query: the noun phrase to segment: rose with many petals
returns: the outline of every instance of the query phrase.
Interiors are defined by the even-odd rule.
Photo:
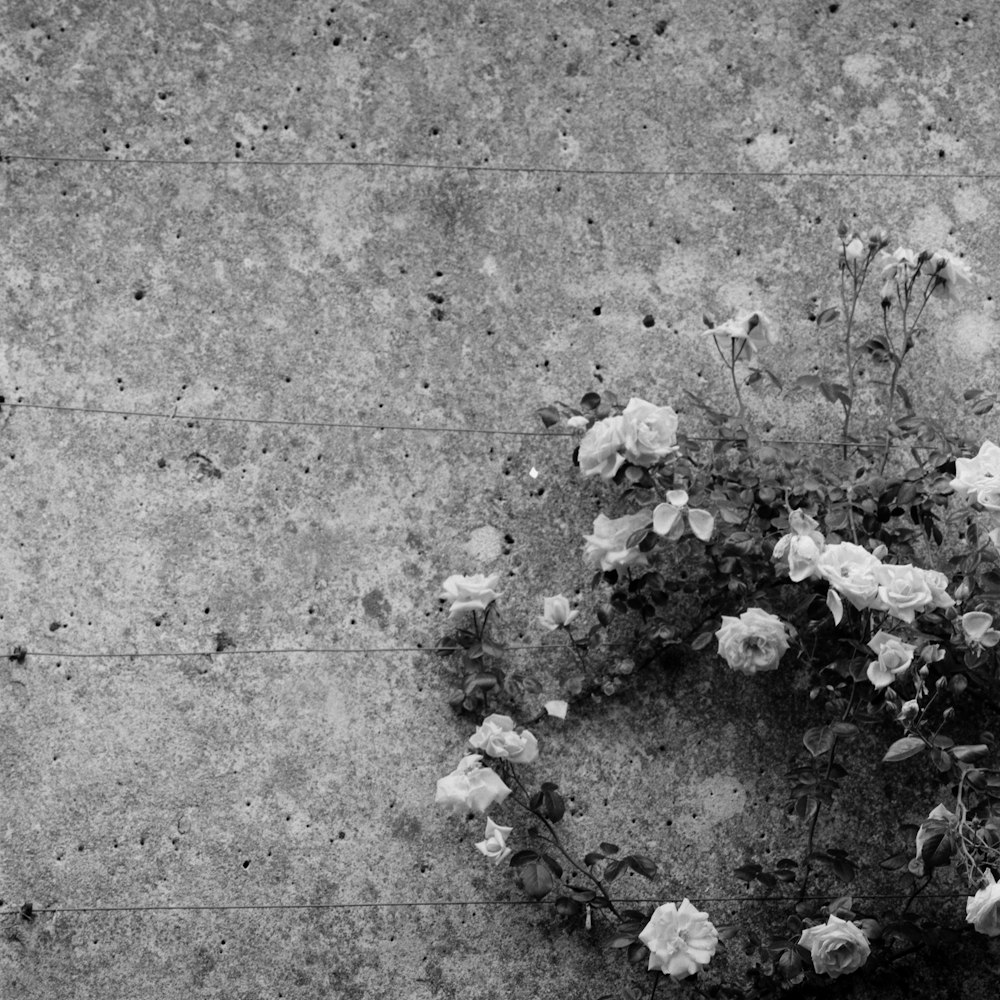
[[[879,601],[879,570],[882,564],[877,558],[861,546],[846,541],[826,546],[816,561],[816,567],[821,577],[827,580],[831,587],[848,600],[857,609],[870,608],[886,610],[885,605]]]
[[[647,564],[646,556],[636,548],[627,546],[628,539],[637,531],[651,524],[650,514],[641,512],[612,520],[602,513],[594,520],[594,534],[585,537],[584,559],[588,564],[600,567],[603,571],[618,570],[634,566],[643,566]]]
[[[678,416],[671,406],[657,406],[639,398],[631,398],[622,415],[625,425],[625,457],[634,464],[649,467],[677,450],[677,440]]]
[[[996,882],[992,872],[987,870],[985,884],[975,895],[967,898],[967,922],[973,924],[976,931],[990,937],[1000,936],[1000,885]]]
[[[686,897],[679,906],[669,902],[659,906],[638,936],[639,940],[649,948],[648,971],[659,971],[670,976],[676,981],[695,974],[708,965],[716,951],[718,943],[718,932],[708,918],[708,913],[697,910]]]
[[[1000,484],[1000,446],[986,439],[981,446],[977,455],[972,458],[956,458],[956,476],[950,482],[951,488],[958,494],[967,496],[977,494],[982,490],[991,490]]]
[[[506,844],[507,838],[512,831],[512,827],[506,827],[495,824],[491,818],[486,819],[485,840],[476,843],[476,848],[488,858],[492,859],[497,866],[513,853]]]
[[[877,655],[877,660],[870,663],[867,669],[867,676],[876,689],[885,688],[908,670],[912,662],[916,647],[906,643],[881,629],[867,644]]]
[[[595,423],[586,433],[579,446],[578,457],[581,473],[585,476],[598,475],[606,479],[612,479],[625,460],[622,451],[626,443],[629,430],[629,426],[624,417],[620,415],[606,418]]]
[[[891,565],[881,564],[876,571],[879,582],[878,599],[890,615],[908,623],[913,623],[916,614],[934,605],[934,598],[924,571],[911,565]]]
[[[531,763],[537,758],[538,752],[537,740],[530,731],[524,730],[519,734],[514,731],[514,720],[507,715],[493,714],[487,717],[469,740],[470,745],[492,757],[500,759],[507,759],[516,763]]]
[[[481,766],[482,755],[476,754],[464,756],[455,771],[438,781],[435,802],[449,807],[458,813],[470,811],[485,812],[494,804],[502,802],[512,791],[492,769]]]
[[[719,654],[732,669],[749,675],[775,670],[781,658],[788,649],[788,636],[785,623],[775,616],[758,608],[750,608],[739,617],[722,616],[722,627],[715,633],[719,643]]]
[[[835,978],[855,971],[864,965],[870,955],[870,946],[867,936],[857,925],[831,914],[826,924],[807,928],[801,935],[798,942],[800,946],[809,949],[815,972]]]
[[[482,575],[464,576],[455,574],[444,580],[441,599],[451,601],[450,618],[464,611],[484,610],[501,595],[495,590],[500,580],[499,574],[493,574],[488,577]]]

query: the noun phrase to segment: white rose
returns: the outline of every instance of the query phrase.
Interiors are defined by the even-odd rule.
[[[697,910],[686,897],[679,907],[673,903],[666,903],[657,908],[638,937],[650,950],[647,971],[656,970],[669,975],[676,981],[698,972],[709,964],[717,948],[718,934],[707,913]]]
[[[899,248],[891,255],[884,252],[880,255],[883,264],[881,272],[883,282],[897,278],[907,280],[908,274],[916,270],[918,257],[915,251],[905,248]]]
[[[632,566],[645,566],[647,562],[645,554],[634,548],[628,548],[626,544],[629,537],[639,530],[650,525],[652,519],[648,513],[637,513],[612,520],[601,513],[593,523],[594,533],[585,537],[584,559],[588,564],[599,567],[603,570],[622,569]]]
[[[867,644],[879,658],[868,665],[867,676],[876,689],[887,687],[898,677],[906,672],[911,665],[916,647],[904,642],[881,629]]]
[[[642,466],[649,466],[677,450],[676,436],[678,425],[677,413],[669,406],[657,406],[638,398],[631,398],[622,415],[626,427],[625,454],[630,462]]]
[[[758,608],[751,608],[738,617],[722,616],[722,626],[715,634],[719,643],[718,653],[732,669],[750,675],[776,669],[779,661],[788,647],[788,638],[785,625],[779,618]]]
[[[840,594],[847,598],[854,607],[860,610],[867,607],[882,610],[887,610],[879,600],[879,583],[878,570],[882,563],[869,552],[860,546],[845,541],[826,546],[818,558],[816,565],[820,575]]]
[[[1000,936],[1000,884],[996,883],[992,872],[988,870],[986,874],[986,884],[974,896],[967,899],[967,922],[973,924],[976,931],[991,937]]]
[[[939,250],[931,258],[928,264],[931,273],[935,275],[936,280],[932,288],[932,294],[936,294],[948,300],[956,300],[962,297],[965,292],[972,287],[973,281],[972,275],[968,267],[960,259],[945,251]]]
[[[496,825],[491,818],[487,818],[486,823],[485,840],[475,844],[476,848],[487,857],[493,860],[497,866],[501,863],[512,853],[510,848],[506,846],[506,841],[513,828]]]
[[[976,493],[982,490],[990,490],[1000,484],[1000,447],[986,439],[974,458],[956,458],[956,476],[950,483],[951,488],[957,493],[964,495]]]
[[[962,629],[970,643],[984,647],[994,647],[1000,640],[1000,632],[992,629],[993,617],[985,612],[969,612],[962,615],[960,622]]]
[[[934,608],[944,609],[954,606],[955,602],[954,598],[946,592],[950,581],[945,574],[935,570],[923,570],[923,574],[932,595]]]
[[[911,565],[890,565],[880,564],[877,570],[879,584],[878,593],[880,602],[884,605],[889,614],[907,623],[912,623],[917,613],[934,604],[934,598],[926,577],[922,570]]]
[[[470,811],[486,812],[494,803],[501,803],[512,791],[492,769],[481,766],[482,755],[474,754],[464,757],[454,772],[438,780],[435,802],[447,806],[460,813]]]
[[[777,331],[771,320],[763,312],[743,313],[708,331],[706,334],[714,338],[718,347],[723,353],[732,352],[735,359],[752,360],[757,350],[763,346],[777,344]]]
[[[862,967],[869,957],[870,949],[868,938],[857,925],[831,914],[826,925],[820,925],[808,928],[801,934],[798,944],[810,950],[814,970],[820,974],[826,974],[834,978],[851,973]]]
[[[787,559],[790,579],[795,582],[820,576],[817,563],[826,541],[818,528],[818,522],[803,511],[795,509],[789,514],[789,527],[793,530],[778,540],[772,553],[772,559],[779,562]]]
[[[520,734],[514,732],[514,723],[512,718],[498,714],[488,716],[469,740],[472,746],[495,758],[507,759],[516,763],[532,763],[538,756],[537,739],[526,729]]]
[[[623,416],[612,416],[597,422],[585,434],[579,446],[578,459],[582,474],[586,476],[599,475],[603,478],[612,479],[625,460],[621,453],[626,441],[628,426]]]
[[[854,236],[848,243],[839,245],[845,261],[853,262],[862,258],[866,253],[866,248],[864,243],[858,236]]]
[[[568,599],[560,594],[553,597],[544,598],[544,612],[540,619],[543,626],[550,630],[566,627],[578,616],[579,612],[570,608]]]
[[[481,575],[468,576],[452,575],[444,581],[441,599],[453,601],[450,611],[451,617],[468,610],[484,610],[501,595],[495,589],[501,579],[498,573],[488,577]]]

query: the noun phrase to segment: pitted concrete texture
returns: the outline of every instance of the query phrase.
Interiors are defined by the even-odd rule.
[[[571,474],[572,439],[453,430],[538,431],[537,406],[602,388],[676,406],[691,433],[704,427],[682,390],[728,405],[726,374],[702,336],[701,316],[754,306],[777,319],[782,345],[764,361],[782,377],[839,373],[840,343],[814,325],[817,311],[838,301],[833,241],[837,221],[886,226],[899,244],[963,253],[981,280],[961,306],[935,305],[904,380],[919,409],[981,437],[997,434],[995,417],[971,419],[961,392],[998,383],[994,181],[998,97],[995,17],[987,3],[448,3],[32,3],[10,0],[0,12],[0,259],[3,281],[0,393],[10,402],[116,412],[1,407],[0,466],[7,507],[0,542],[3,652],[30,651],[0,665],[3,797],[0,807],[1,992],[14,997],[602,997],[634,981],[621,959],[537,906],[489,906],[520,893],[473,849],[483,827],[434,810],[434,781],[455,767],[471,727],[447,708],[452,666],[415,650],[304,654],[296,649],[432,646],[445,626],[439,583],[451,573],[500,572],[505,638],[538,642],[542,595],[579,593],[588,624],[593,604],[580,546],[608,495]],[[610,837],[663,862],[658,880],[623,879],[622,894],[663,900],[743,895],[734,865],[799,853],[803,832],[785,815],[783,767],[795,750],[803,692],[782,698],[787,677],[735,678],[710,658],[638,678],[626,696],[538,726],[543,758],[528,774],[557,781],[570,798],[567,837],[581,852]],[[898,888],[877,866],[900,818],[917,822],[942,794],[918,765],[899,767],[908,787],[887,807],[872,733],[830,827],[864,864],[857,893]],[[827,403],[760,383],[746,390],[755,419],[782,436],[835,437],[838,415]],[[997,953],[979,940],[963,959],[905,987],[906,996],[994,996]],[[518,653],[518,661],[559,698],[575,668],[567,655]],[[712,903],[715,922],[768,921],[768,910]],[[12,915],[26,900],[42,911],[31,924]],[[872,364],[861,379],[875,394],[885,373]],[[739,946],[717,965],[746,968]]]

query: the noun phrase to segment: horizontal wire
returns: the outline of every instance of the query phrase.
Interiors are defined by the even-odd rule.
[[[394,161],[390,160],[261,158],[253,159],[205,159],[134,157],[124,159],[95,156],[7,153],[0,153],[0,161],[50,162],[57,166],[64,163],[115,166],[210,166],[331,168],[449,171],[504,174],[605,176],[614,177],[728,177],[760,180],[772,178],[824,178],[934,180],[1000,180],[999,172],[913,171],[863,171],[844,169],[798,170],[709,170],[689,168],[622,168],[541,166],[478,164],[451,164],[422,161]]]
[[[185,657],[224,655],[273,655],[296,654],[345,654],[409,652],[443,653],[437,646],[393,646],[389,647],[341,647],[253,649],[228,648],[219,650],[128,652],[69,652],[26,650],[18,647],[17,656],[71,659],[99,659],[124,658],[131,659]],[[504,652],[522,650],[568,650],[569,646],[551,644],[517,644],[503,647]],[[622,647],[630,644],[623,642],[603,644],[603,648]],[[458,652],[461,647],[450,651]]]
[[[386,430],[434,433],[450,433],[474,435],[498,435],[528,437],[577,437],[578,431],[560,431],[549,429],[539,431],[443,426],[431,426],[243,417],[174,413],[158,411],[141,411],[9,401],[0,405],[8,407],[103,416],[130,416],[143,418],[270,425],[294,427],[310,427],[382,431]],[[761,438],[761,444],[802,444],[843,448],[844,442],[820,439],[797,439]],[[704,443],[735,440],[727,437],[686,435],[687,439]],[[883,441],[852,441],[847,443],[852,447],[886,447]],[[893,443],[890,447],[933,449],[934,445],[918,443]]]
[[[421,907],[436,908],[466,906],[511,906],[536,905],[540,900],[446,900],[442,901],[354,902],[319,904],[218,904],[60,907],[32,907],[32,913],[97,913],[237,911],[377,909],[395,907]],[[696,903],[767,902],[776,901],[827,901],[831,895],[818,896],[778,895],[695,897],[685,896]],[[875,894],[851,893],[851,898],[873,901],[910,900],[910,894]],[[661,903],[662,897],[614,899],[615,905]],[[921,893],[922,899],[967,899],[969,894],[957,893]],[[0,916],[15,916],[22,913],[21,909],[0,911]]]

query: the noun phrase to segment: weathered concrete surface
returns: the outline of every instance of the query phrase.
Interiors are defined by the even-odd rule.
[[[986,7],[879,3],[806,6],[788,1],[755,5],[493,4],[185,4],[8,4],[0,16],[3,154],[34,154],[0,170],[3,294],[0,391],[8,401],[254,419],[537,430],[536,406],[602,387],[684,407],[681,389],[697,387],[722,405],[727,384],[700,332],[702,315],[753,305],[774,314],[784,331],[778,373],[836,372],[839,344],[822,342],[810,317],[837,297],[831,243],[839,218],[887,226],[902,243],[963,251],[983,280],[961,309],[936,308],[907,383],[929,412],[996,434],[963,414],[961,390],[998,381],[993,181],[936,175],[994,170],[996,42]],[[241,650],[431,645],[442,628],[438,584],[451,572],[501,571],[508,638],[535,639],[540,596],[581,587],[580,541],[600,506],[596,491],[570,479],[570,440],[80,414],[4,407],[0,458],[6,507],[0,598],[4,644],[50,653],[0,667],[3,745],[0,908],[258,905],[518,899],[517,890],[471,849],[481,830],[432,809],[433,782],[455,764],[470,727],[447,711],[448,665],[416,653],[252,655]],[[617,956],[591,948],[531,906],[446,908],[46,913],[0,944],[4,992],[27,997],[599,996],[629,980]],[[544,771],[572,796],[571,836],[584,848],[612,835],[664,861],[663,879],[627,890],[652,898],[740,895],[730,869],[752,855],[795,853],[802,836],[783,815],[781,773],[796,731],[760,689],[708,662],[644,680],[627,700],[541,728]],[[833,437],[827,405],[758,386],[750,406],[778,434]],[[881,770],[842,803],[845,844],[863,849],[894,822],[877,804]],[[452,164],[455,170],[266,164],[264,160]],[[71,652],[213,651],[202,657],[72,659]],[[572,669],[564,658],[538,658],[549,698]],[[979,962],[964,995],[996,973]],[[947,967],[925,996],[957,986]],[[717,923],[737,918],[734,906],[711,904]],[[866,868],[862,891],[890,885]]]

